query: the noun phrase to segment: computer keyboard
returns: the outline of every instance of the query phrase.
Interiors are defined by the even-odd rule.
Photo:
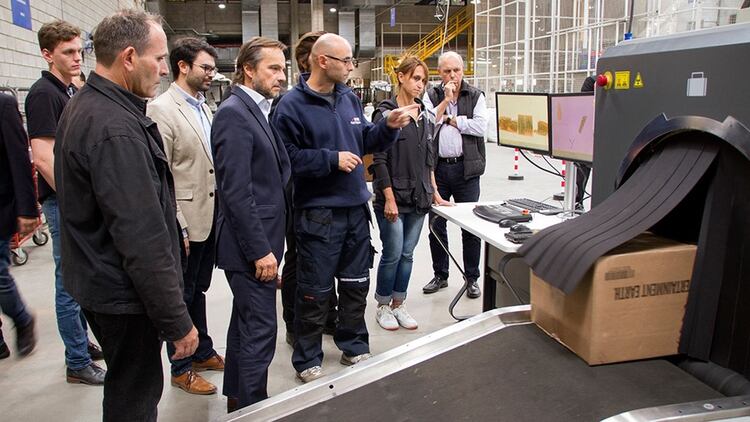
[[[528,213],[524,214],[512,208],[499,204],[494,204],[492,205],[480,205],[475,207],[473,211],[476,215],[486,220],[497,223],[503,220],[512,220],[518,222],[526,222],[531,220],[531,217]]]
[[[552,205],[537,201],[527,198],[517,198],[513,199],[509,199],[505,200],[506,204],[507,204],[520,209],[525,209],[537,213],[550,215],[560,213],[564,211],[562,208],[556,207]]]

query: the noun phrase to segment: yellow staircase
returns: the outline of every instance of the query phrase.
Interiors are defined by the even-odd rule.
[[[473,75],[473,50],[472,46],[473,38],[473,6],[465,6],[454,13],[450,13],[447,29],[443,23],[439,25],[404,52],[402,56],[412,55],[416,56],[422,60],[425,60],[441,49],[443,45],[454,39],[463,32],[468,31],[468,54],[465,72],[468,76]],[[400,63],[401,56],[389,55],[384,55],[384,72],[390,75],[392,83],[395,85],[397,81],[395,70]],[[431,75],[437,74],[437,69],[429,71]]]

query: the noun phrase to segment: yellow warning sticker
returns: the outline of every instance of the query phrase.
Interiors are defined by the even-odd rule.
[[[643,88],[644,86],[643,80],[639,71],[638,73],[636,73],[635,79],[633,83],[633,87],[636,88]]]
[[[620,90],[626,90],[630,88],[630,71],[615,71],[615,89]]]

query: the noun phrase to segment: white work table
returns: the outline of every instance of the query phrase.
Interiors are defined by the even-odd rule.
[[[473,211],[474,207],[481,205],[490,205],[503,203],[503,201],[493,201],[493,202],[459,203],[454,206],[433,206],[431,211],[450,222],[473,234],[489,244],[507,253],[516,252],[519,248],[521,244],[516,244],[509,241],[505,238],[504,234],[508,232],[510,228],[502,228],[497,224],[481,218],[475,215]],[[559,223],[563,221],[560,217],[554,215],[550,216],[533,213],[531,221],[522,223],[535,232]]]
[[[437,215],[441,217],[478,237],[482,242],[482,252],[480,265],[482,269],[480,282],[483,286],[483,312],[496,308],[498,299],[497,294],[497,271],[494,267],[503,255],[516,252],[521,245],[509,241],[504,236],[510,229],[501,227],[497,224],[481,218],[474,214],[473,209],[479,205],[490,205],[503,203],[503,201],[487,201],[489,202],[459,203],[454,206],[433,206],[431,210]],[[555,215],[543,215],[533,212],[531,221],[522,223],[535,232],[559,223],[565,220]],[[521,285],[519,289],[528,291],[528,269],[523,262],[514,262],[508,265],[511,273],[515,271],[516,277]],[[450,304],[449,311],[453,317],[460,320],[468,316],[456,316],[453,312],[454,307],[463,294],[462,290]],[[462,262],[454,262],[463,273]],[[431,219],[428,223],[428,227],[432,232]]]

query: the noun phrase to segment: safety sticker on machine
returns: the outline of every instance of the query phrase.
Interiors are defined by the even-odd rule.
[[[630,88],[630,71],[615,71],[615,90],[626,90]]]
[[[644,86],[643,80],[641,75],[640,72],[637,72],[633,83],[633,87],[636,88],[643,88]]]

